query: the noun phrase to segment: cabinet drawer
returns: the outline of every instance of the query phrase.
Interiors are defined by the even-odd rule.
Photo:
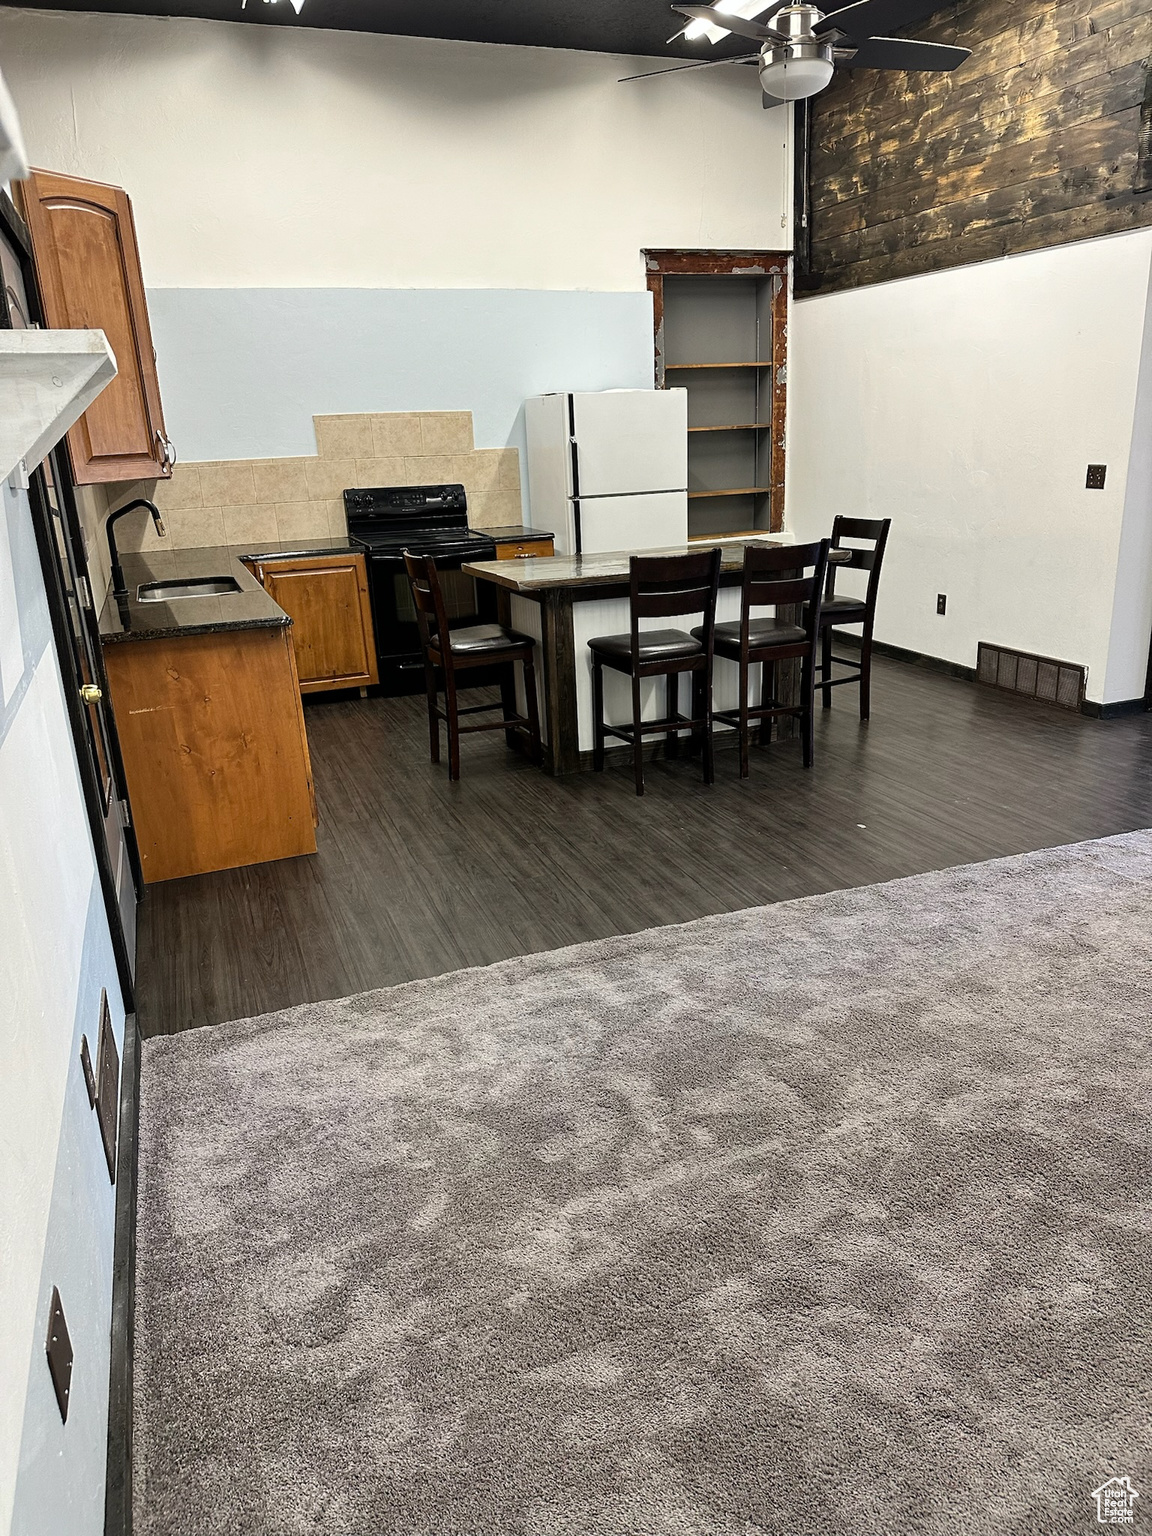
[[[541,539],[515,542],[502,542],[497,545],[497,558],[501,560],[535,557],[551,557],[554,551],[552,539]]]

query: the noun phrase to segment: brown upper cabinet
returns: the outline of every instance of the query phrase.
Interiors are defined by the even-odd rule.
[[[66,435],[76,484],[170,477],[175,455],[166,434],[131,204],[123,189],[36,169],[22,184],[22,203],[31,236],[46,323],[53,328],[103,330],[115,354],[119,373]]]

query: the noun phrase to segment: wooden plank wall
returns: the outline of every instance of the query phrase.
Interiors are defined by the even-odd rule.
[[[916,36],[971,47],[973,56],[950,76],[845,69],[812,104],[811,207],[811,275],[803,288],[834,291],[1152,224],[1152,0],[959,0],[916,31]]]

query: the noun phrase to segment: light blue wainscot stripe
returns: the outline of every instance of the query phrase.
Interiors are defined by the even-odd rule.
[[[182,459],[196,460],[307,455],[315,452],[312,415],[420,410],[472,410],[478,447],[523,446],[523,402],[527,397],[551,391],[653,386],[652,298],[648,293],[474,289],[156,289],[147,291],[168,430]]]
[[[12,1536],[103,1536],[104,1520],[115,1193],[110,1181],[96,1114],[89,1104],[80,1061],[80,1036],[86,1033],[96,1063],[101,989],[106,988],[117,1047],[122,1063],[124,1012],[100,885],[93,877],[90,890],[60,1136],[46,1235],[28,1380],[25,1387],[23,1428],[11,1529]],[[61,1422],[45,1358],[44,1342],[53,1285],[59,1288],[73,1345],[74,1363],[67,1425]]]

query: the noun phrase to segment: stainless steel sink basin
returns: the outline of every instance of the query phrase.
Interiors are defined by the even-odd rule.
[[[230,575],[208,578],[194,578],[142,584],[138,587],[137,595],[139,602],[166,602],[179,598],[202,597],[236,594],[242,591],[240,583]]]

